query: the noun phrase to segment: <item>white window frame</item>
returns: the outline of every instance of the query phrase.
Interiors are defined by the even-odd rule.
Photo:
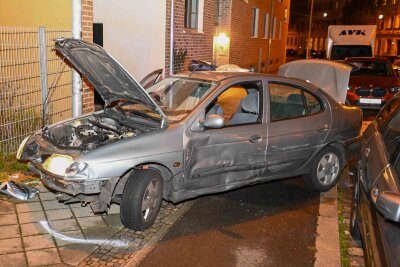
[[[265,13],[264,16],[264,30],[263,37],[264,39],[268,39],[269,37],[269,23],[270,17],[269,13]]]
[[[259,13],[259,8],[253,8],[252,11],[252,38],[257,38],[258,36],[258,29]],[[254,12],[255,10],[255,14]]]

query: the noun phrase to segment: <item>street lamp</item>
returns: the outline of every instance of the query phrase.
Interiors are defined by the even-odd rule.
[[[379,14],[378,19],[381,20],[383,19],[384,15],[383,14]]]
[[[328,13],[326,12],[325,13],[324,11],[323,16],[325,19],[328,15]]]

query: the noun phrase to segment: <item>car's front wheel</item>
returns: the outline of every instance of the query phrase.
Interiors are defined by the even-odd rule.
[[[154,222],[158,214],[162,202],[163,182],[162,178],[159,173],[153,170],[137,170],[132,173],[126,182],[122,196],[121,203],[121,211],[120,215],[122,224],[128,228],[136,230],[144,230],[150,227]]]
[[[363,174],[361,166],[361,162],[359,162],[357,168],[357,176],[354,180],[352,199],[351,213],[350,216],[350,232],[354,239],[359,240],[360,240],[361,236],[360,235],[360,231],[358,221],[358,211],[359,207],[360,191],[360,178],[361,180]]]
[[[343,166],[343,161],[340,153],[336,148],[332,146],[328,146],[320,151],[311,165],[310,173],[303,177],[305,185],[310,188],[318,191],[322,192],[326,191],[335,186],[339,179]]]

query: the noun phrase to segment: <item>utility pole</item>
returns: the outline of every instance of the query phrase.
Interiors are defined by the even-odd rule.
[[[313,12],[314,0],[311,0],[311,8],[309,22],[309,27],[307,43],[306,58],[308,59],[310,56],[311,35],[312,22]]]

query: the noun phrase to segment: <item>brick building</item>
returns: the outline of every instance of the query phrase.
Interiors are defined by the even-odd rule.
[[[189,62],[193,59],[199,59],[211,62],[217,65],[232,63],[245,68],[254,67],[261,72],[275,72],[285,59],[285,45],[287,33],[287,26],[290,4],[290,0],[272,0],[266,1],[254,0],[174,0],[174,28],[173,37],[174,65],[175,71],[186,70]],[[169,73],[170,55],[170,22],[171,0],[167,0],[166,35],[166,73]]]

